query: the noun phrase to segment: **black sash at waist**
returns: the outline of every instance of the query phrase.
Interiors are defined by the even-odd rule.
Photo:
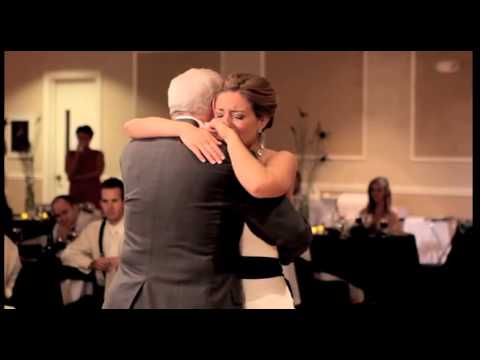
[[[282,268],[280,264],[279,259],[275,258],[267,257],[260,257],[244,256],[240,257],[238,270],[237,274],[240,278],[245,279],[255,279],[270,278],[279,276],[283,276]]]

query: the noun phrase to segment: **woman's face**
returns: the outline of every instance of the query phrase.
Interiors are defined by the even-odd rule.
[[[383,203],[385,194],[385,189],[381,184],[375,183],[372,185],[371,192],[372,196],[376,204],[378,204]]]
[[[268,120],[266,117],[258,118],[255,114],[250,103],[238,92],[232,91],[227,91],[219,94],[216,99],[214,107],[214,117],[221,119],[229,126],[235,129],[244,144],[248,147],[252,146],[257,140],[258,134],[258,130],[263,128]]]
[[[92,138],[89,135],[82,132],[78,132],[80,133],[77,133],[78,144],[85,148],[89,147],[90,142]]]

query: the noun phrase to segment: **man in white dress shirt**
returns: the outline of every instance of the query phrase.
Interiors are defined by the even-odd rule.
[[[81,232],[86,228],[88,224],[100,219],[99,214],[82,209],[80,205],[76,199],[68,195],[61,195],[54,198],[51,204],[53,215],[56,219],[56,223],[52,231],[54,251],[59,259],[61,259],[66,246],[76,239]],[[93,289],[92,283],[76,278],[72,278],[70,275],[61,281],[60,288],[61,286],[62,300],[64,305],[77,301],[81,297],[85,294],[92,293]]]
[[[68,195],[61,195],[56,197],[55,197],[51,204],[53,215],[57,221],[53,229],[53,239],[55,243],[62,243],[67,245],[77,237],[88,224],[96,220],[100,217],[94,212],[91,213],[82,209],[75,198]],[[60,250],[63,247],[59,247]]]
[[[86,274],[91,273],[94,269],[97,286],[104,287],[106,292],[116,272],[119,265],[119,257],[124,237],[124,191],[123,182],[116,178],[111,178],[104,181],[101,185],[101,198],[100,203],[104,219],[90,223],[73,242],[69,244],[61,256],[63,265],[75,267]]]

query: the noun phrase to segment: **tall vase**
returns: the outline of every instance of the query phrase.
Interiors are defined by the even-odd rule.
[[[33,156],[29,156],[24,158],[23,157],[23,162],[25,173],[25,211],[29,213],[32,217],[34,215],[36,208],[35,202],[34,185],[34,165]]]
[[[309,222],[310,209],[309,208],[309,194],[307,193],[308,194],[303,194],[302,193],[299,207],[299,211],[302,216]]]
[[[33,181],[29,180],[27,180],[26,191],[25,205],[25,209],[28,213],[33,215],[35,212],[35,199],[34,192]]]

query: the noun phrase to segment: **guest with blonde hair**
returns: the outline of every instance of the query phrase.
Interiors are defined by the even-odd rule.
[[[394,235],[402,234],[403,233],[400,221],[398,216],[392,209],[392,197],[389,182],[386,177],[376,177],[368,184],[368,199],[369,199],[367,207],[362,210],[359,215],[363,226],[367,228],[370,233],[380,233],[382,232]]]

